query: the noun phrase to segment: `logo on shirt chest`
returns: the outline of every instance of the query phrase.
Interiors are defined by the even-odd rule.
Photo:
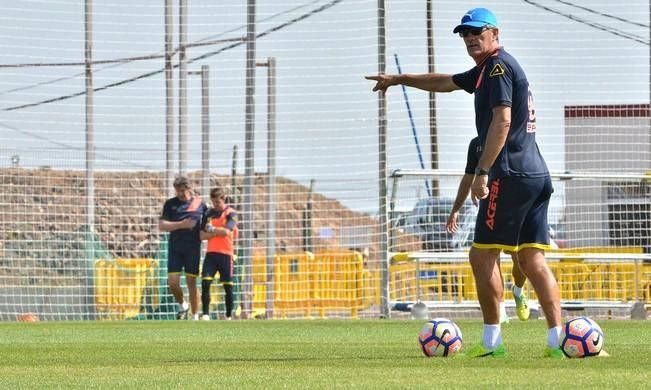
[[[489,74],[489,77],[501,76],[502,75],[505,73],[504,69],[500,63],[496,63],[493,67]]]

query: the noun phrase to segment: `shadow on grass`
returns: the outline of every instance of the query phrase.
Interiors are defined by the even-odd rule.
[[[375,357],[371,356],[345,357],[198,357],[183,359],[164,360],[163,363],[169,364],[198,363],[211,363],[244,362],[282,362],[305,361],[391,361],[398,359],[421,360],[424,358],[411,355],[405,355],[401,356],[379,356]]]

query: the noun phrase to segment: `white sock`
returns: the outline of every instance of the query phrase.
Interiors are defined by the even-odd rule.
[[[180,304],[179,303],[180,311],[184,311],[189,309],[189,306],[187,302],[184,302]]]
[[[522,296],[523,294],[523,287],[519,287],[515,285],[514,284],[512,291],[514,296]]]
[[[494,350],[502,343],[501,330],[500,324],[484,324],[483,327],[483,339],[482,337],[483,346],[488,350]]]
[[[560,327],[555,327],[549,328],[548,333],[548,346],[551,348],[558,348],[560,345],[560,338],[562,330],[562,327],[558,326]]]
[[[505,303],[506,302],[502,301],[500,303],[500,323],[507,321],[509,319],[506,310]]]

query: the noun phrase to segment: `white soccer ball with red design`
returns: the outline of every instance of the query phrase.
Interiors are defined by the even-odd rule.
[[[587,317],[576,317],[568,321],[563,328],[561,339],[561,347],[566,356],[573,358],[580,358],[594,356],[598,355],[602,350],[604,343],[604,335],[602,330],[598,324],[593,320]]]
[[[462,345],[462,335],[460,330],[456,324],[450,320],[443,318],[436,318],[425,323],[419,335],[419,344],[423,353],[428,357],[438,356],[439,357],[450,357],[461,351]]]

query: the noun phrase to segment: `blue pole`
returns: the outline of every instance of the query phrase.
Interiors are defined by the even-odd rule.
[[[412,130],[412,132],[417,150],[419,160],[421,169],[425,170],[425,167],[419,142],[415,125],[409,101],[405,85],[401,84],[403,95],[407,109],[408,115]],[[395,52],[394,57],[397,68],[399,74],[402,74],[401,67],[399,61],[398,56]],[[426,189],[427,189],[428,197],[431,197],[432,195],[429,183],[426,179],[425,181]]]

